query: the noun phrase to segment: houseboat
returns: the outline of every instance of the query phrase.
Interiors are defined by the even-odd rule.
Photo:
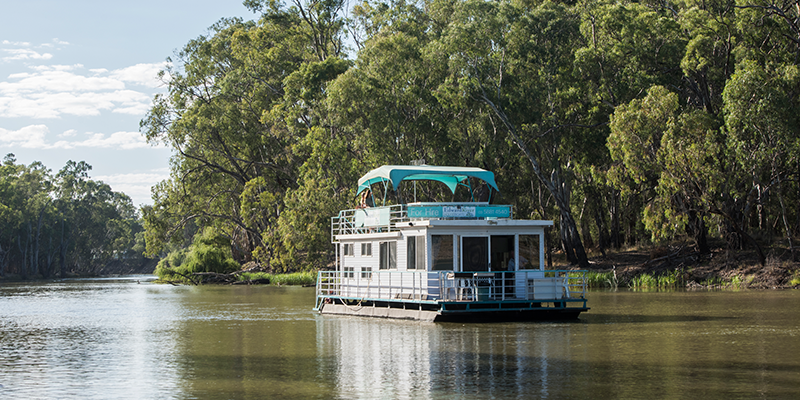
[[[479,168],[419,165],[415,166],[382,166],[371,171],[359,179],[357,192],[361,202],[355,208],[341,211],[331,221],[331,239],[336,249],[335,270],[318,272],[315,309],[322,314],[350,315],[435,321],[519,320],[538,319],[573,319],[588,309],[586,303],[586,271],[546,270],[544,233],[553,221],[514,219],[511,205],[491,204],[491,194],[499,191],[493,173]],[[454,197],[458,187],[467,187],[469,202],[417,202],[415,191],[413,202],[405,203],[396,194],[394,204],[387,204],[387,192],[397,193],[402,182],[406,192],[420,181],[420,185],[445,185]],[[488,189],[489,199],[474,199],[475,188]],[[377,206],[371,193],[383,193],[382,205]]]

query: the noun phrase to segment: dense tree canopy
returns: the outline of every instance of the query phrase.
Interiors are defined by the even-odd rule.
[[[761,253],[765,238],[780,237],[791,250],[800,228],[800,103],[800,2],[765,0],[663,1],[421,0],[365,1],[347,10],[342,0],[249,0],[244,3],[261,14],[259,21],[222,20],[206,35],[189,42],[163,75],[170,92],[157,98],[141,126],[149,141],[163,142],[174,149],[171,178],[154,187],[154,206],[144,210],[149,254],[163,254],[176,245],[189,246],[195,234],[225,237],[237,262],[256,261],[276,271],[321,268],[330,263],[329,218],[353,202],[356,179],[380,164],[403,164],[424,158],[429,164],[477,166],[497,172],[503,201],[514,204],[518,216],[557,220],[557,243],[571,263],[588,265],[587,248],[664,241],[687,237],[703,252],[709,251],[709,236],[724,240],[731,248],[750,246]],[[30,210],[40,210],[48,199],[32,197]],[[34,214],[20,219],[36,222]],[[423,187],[424,196],[437,196]]]
[[[145,261],[142,256],[143,229],[129,197],[121,193],[113,192],[107,184],[89,179],[90,166],[84,162],[69,161],[55,176],[38,161],[29,165],[17,164],[13,154],[7,154],[0,166],[0,277],[11,272],[23,278],[36,277],[47,278],[54,275],[79,274],[95,274],[112,261],[140,264]]]

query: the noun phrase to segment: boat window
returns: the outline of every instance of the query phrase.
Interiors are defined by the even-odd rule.
[[[490,247],[491,251],[490,260],[491,271],[501,271],[514,270],[514,263],[512,260],[514,256],[514,242],[515,236],[511,235],[492,235],[490,239],[491,242]]]
[[[415,236],[413,237],[407,237],[407,269],[411,270],[418,269],[426,269],[425,256],[425,236]]]
[[[370,267],[362,267],[361,270],[361,278],[367,279],[371,279],[372,275],[372,268]]]
[[[372,243],[362,243],[361,246],[361,256],[372,256]]]
[[[540,259],[539,251],[540,249],[540,235],[519,235],[519,260],[520,264],[519,269],[540,269],[539,263]]]
[[[343,267],[343,277],[348,278],[354,278],[354,267]]]
[[[470,237],[464,236],[462,239],[462,271],[489,271],[489,237]]]
[[[454,270],[453,255],[454,250],[453,245],[453,235],[431,235],[431,246],[433,270]]]
[[[390,242],[380,242],[380,269],[396,269],[397,267],[396,263],[397,255],[397,243],[394,241]]]
[[[353,256],[354,254],[354,244],[352,243],[342,244],[342,252],[344,256]]]

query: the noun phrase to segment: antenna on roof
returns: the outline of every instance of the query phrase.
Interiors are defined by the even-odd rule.
[[[426,161],[423,157],[422,159],[412,160],[410,162],[411,165],[416,166],[426,165]],[[414,193],[414,201],[416,204],[417,200],[416,185],[416,181],[413,181]]]

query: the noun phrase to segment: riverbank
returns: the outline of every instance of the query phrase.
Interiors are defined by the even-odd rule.
[[[271,285],[282,286],[286,285],[297,286],[315,286],[317,273],[313,272],[299,272],[283,274],[275,274],[261,271],[241,270],[228,274],[224,274],[212,272],[197,272],[186,275],[180,275],[180,279],[165,279],[161,278],[154,281],[155,283],[178,284],[190,284],[194,285],[207,284],[242,285]]]
[[[692,247],[685,244],[673,244],[673,245],[649,248],[631,248],[618,251],[607,251],[605,255],[597,254],[590,258],[590,274],[601,274],[602,285],[624,287],[645,287],[660,286],[659,281],[673,286],[695,288],[736,288],[769,289],[796,288],[800,285],[800,262],[792,261],[790,252],[784,248],[776,247],[764,249],[767,255],[765,265],[760,265],[755,251],[746,250],[732,251],[717,246],[708,254],[701,254]]]

